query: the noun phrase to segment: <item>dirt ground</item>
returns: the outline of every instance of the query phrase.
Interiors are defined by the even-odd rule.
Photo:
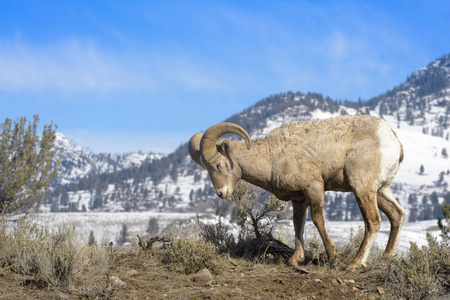
[[[15,274],[7,269],[0,269],[0,299],[80,299],[84,298],[99,299],[392,299],[392,295],[380,278],[381,268],[372,267],[354,272],[344,271],[340,265],[335,269],[330,269],[329,265],[319,266],[312,264],[302,266],[302,270],[296,270],[283,264],[261,264],[239,259],[228,259],[229,265],[222,274],[213,275],[213,280],[208,282],[193,282],[193,275],[184,275],[171,270],[152,254],[144,253],[128,252],[111,253],[112,267],[110,274],[101,276],[78,279],[65,289],[50,289],[29,278]],[[305,270],[311,273],[306,275]]]

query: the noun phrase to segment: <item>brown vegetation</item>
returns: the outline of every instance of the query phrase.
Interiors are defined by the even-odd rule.
[[[340,251],[339,262],[333,270],[326,264],[322,244],[315,238],[308,241],[305,253],[307,263],[300,268],[289,267],[280,259],[264,260],[234,257],[229,250],[218,254],[211,234],[209,243],[203,239],[205,227],[194,223],[180,230],[170,238],[134,239],[133,245],[118,252],[108,252],[106,247],[90,245],[76,235],[73,228],[67,227],[52,231],[23,219],[13,228],[8,229],[4,221],[0,229],[0,299],[170,299],[272,299],[276,298],[287,299],[432,299],[449,292],[450,257],[448,239],[441,242],[429,237],[427,246],[420,248],[413,245],[405,257],[394,257],[386,265],[378,265],[376,255],[369,258],[369,267],[352,272],[344,270],[344,266],[351,260],[363,237],[364,233],[362,229],[352,232],[348,242]],[[193,281],[194,273],[208,267],[214,279],[207,281]],[[221,233],[229,237],[230,231],[223,224]]]

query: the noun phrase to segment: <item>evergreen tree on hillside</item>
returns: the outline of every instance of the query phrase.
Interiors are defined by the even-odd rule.
[[[448,157],[447,149],[445,148],[443,148],[441,152],[441,154],[446,160]]]
[[[147,226],[147,230],[146,230],[148,234],[152,237],[156,236],[159,232],[159,226],[158,219],[157,219],[153,217],[151,218],[150,218]]]
[[[126,223],[123,223],[122,226],[122,228],[120,232],[119,237],[117,241],[117,243],[120,247],[121,246],[130,240],[129,239],[128,227]]]
[[[37,134],[37,129],[39,121],[38,115],[35,115],[33,121],[27,122],[26,117],[21,118],[14,121],[8,118],[0,126],[0,211],[8,213],[19,211],[26,211],[31,208],[37,206],[44,197],[48,196],[48,187],[51,181],[55,176],[59,167],[59,162],[56,166],[52,166],[54,155],[53,147],[56,136],[56,131],[52,124],[45,125],[40,140]]]
[[[93,246],[97,244],[94,233],[91,229],[90,234],[88,238],[88,244],[89,246]]]

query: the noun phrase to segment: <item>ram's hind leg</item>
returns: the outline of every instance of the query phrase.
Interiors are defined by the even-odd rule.
[[[371,189],[361,190],[355,191],[355,195],[361,212],[365,223],[365,231],[364,238],[356,255],[350,263],[346,267],[347,270],[351,269],[355,269],[361,265],[366,267],[366,261],[369,255],[371,247],[374,241],[376,234],[380,228],[381,222],[381,218],[378,211],[377,202],[377,191],[373,188]]]
[[[292,266],[298,266],[298,264],[303,262],[305,258],[304,253],[304,238],[303,240],[304,233],[304,229],[307,216],[308,207],[308,203],[305,198],[298,199],[292,200],[293,212],[293,220],[295,232],[295,251],[291,258],[288,260],[288,264]]]
[[[381,263],[385,261],[391,256],[395,254],[396,249],[398,241],[400,231],[403,224],[405,214],[403,209],[396,200],[389,186],[381,188],[378,192],[378,207],[385,213],[389,220],[391,224],[391,228],[388,242],[384,253],[381,259]]]

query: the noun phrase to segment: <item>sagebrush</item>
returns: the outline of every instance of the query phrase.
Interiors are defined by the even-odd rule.
[[[9,229],[4,218],[0,224],[0,265],[8,268],[15,273],[32,276],[33,280],[36,284],[51,287],[55,287],[68,288],[76,276],[92,276],[105,275],[109,268],[109,255],[104,247],[90,246],[77,235],[73,226],[62,226],[53,231],[45,227],[32,222],[26,218],[20,218],[13,228]]]
[[[390,260],[388,265],[385,279],[386,283],[397,297],[408,299],[431,299],[435,298],[445,291],[445,286],[448,289],[450,270],[450,253],[449,249],[450,245],[448,239],[444,239],[440,242],[435,238],[427,233],[427,245],[420,247],[412,243],[406,256],[402,257],[395,257]]]
[[[165,262],[173,267],[176,271],[187,274],[191,274],[205,268],[216,274],[222,273],[227,264],[225,256],[218,255],[213,245],[193,235],[184,237],[180,236],[169,243],[168,248],[165,254]]]

